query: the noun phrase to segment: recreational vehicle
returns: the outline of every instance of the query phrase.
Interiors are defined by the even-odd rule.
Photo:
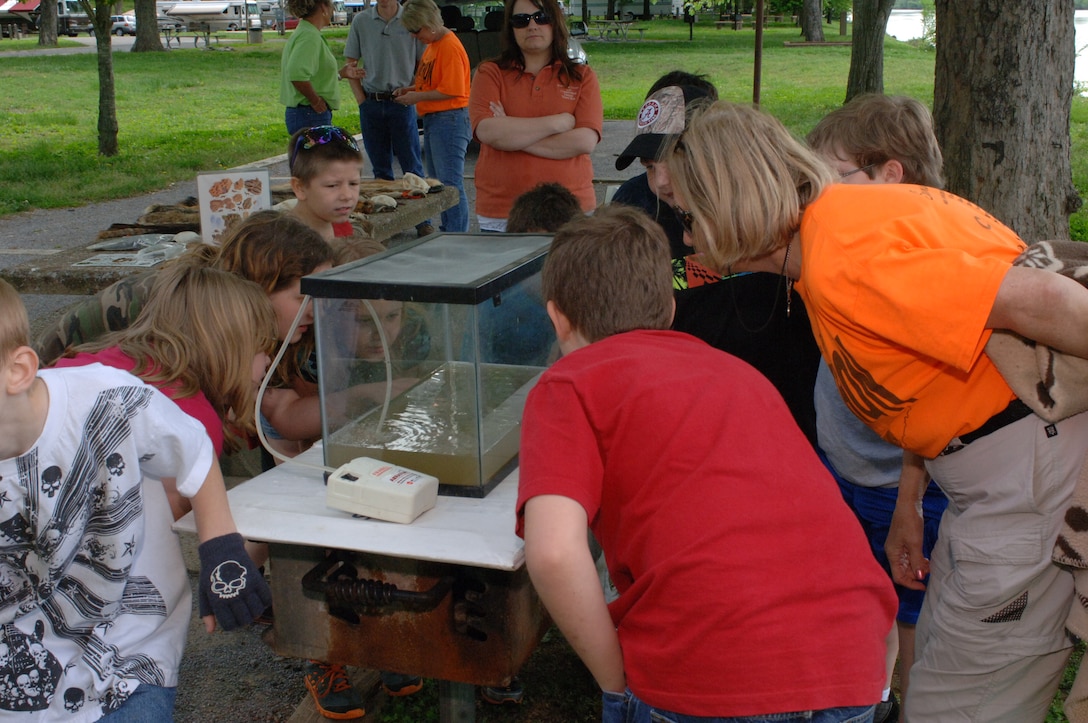
[[[243,30],[249,27],[249,18],[260,19],[261,13],[258,2],[246,2],[242,0],[226,0],[219,2],[212,0],[183,0],[169,4],[169,9],[164,10],[165,15],[185,22],[191,30],[198,28],[211,31],[230,30]]]
[[[23,26],[25,30],[36,30],[40,27],[41,15],[41,0],[0,0],[0,23],[16,23]],[[77,0],[55,0],[57,7],[57,34],[74,37],[80,32],[91,33],[94,27]]]

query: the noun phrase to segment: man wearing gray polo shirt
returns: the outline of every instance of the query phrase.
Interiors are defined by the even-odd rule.
[[[394,90],[414,85],[416,68],[424,48],[423,44],[407,32],[400,20],[402,10],[397,0],[377,0],[377,4],[354,16],[346,43],[345,54],[348,66],[362,65],[366,72],[362,80],[350,79],[350,85],[358,103],[363,144],[377,179],[394,180],[393,159],[395,155],[402,172],[424,176],[415,106],[395,103],[391,95]],[[421,236],[434,231],[429,221],[416,226]]]

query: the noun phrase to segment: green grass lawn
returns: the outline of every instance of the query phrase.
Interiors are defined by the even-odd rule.
[[[14,40],[8,39],[0,39],[0,51],[30,51],[39,50],[38,40],[37,36],[32,36]],[[82,44],[65,36],[63,36],[58,39],[57,47],[61,48],[82,47]]]
[[[186,47],[162,53],[117,52],[113,56],[118,108],[120,154],[109,159],[97,155],[98,76],[96,54],[5,58],[0,65],[0,83],[5,89],[5,102],[0,107],[0,215],[33,208],[69,207],[136,194],[192,178],[196,172],[226,168],[284,152],[283,108],[278,103],[279,58],[285,38],[269,31],[261,44],[247,45],[244,33],[227,34],[240,41],[209,50]],[[689,27],[678,19],[641,22],[646,29],[644,42],[583,41],[591,63],[600,78],[606,119],[633,119],[647,88],[661,73],[676,68],[709,74],[727,100],[752,101],[754,30],[717,30],[709,20],[695,25],[693,40],[688,40]],[[850,52],[849,47],[785,47],[783,42],[799,39],[798,29],[789,24],[769,27],[764,34],[761,105],[801,136],[844,99]],[[909,95],[932,102],[934,52],[888,38],[885,48],[885,92]],[[1079,97],[1074,102],[1072,130],[1075,184],[1083,194],[1088,190],[1088,101]],[[334,114],[334,122],[358,130],[358,118],[347,85],[342,86],[346,105]],[[326,30],[333,52],[341,56],[347,27]],[[1075,215],[1071,225],[1078,238],[1088,238],[1088,212]],[[32,39],[0,43],[0,49],[38,47]],[[826,27],[827,40],[837,40],[838,24]]]

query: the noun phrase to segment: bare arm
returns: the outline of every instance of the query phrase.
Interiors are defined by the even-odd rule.
[[[284,439],[293,441],[312,440],[320,436],[322,431],[321,422],[320,397],[315,394],[301,394],[294,389],[278,388],[268,388],[262,400],[261,413]],[[346,420],[384,401],[387,390],[386,383],[382,381],[356,385],[343,391],[330,394],[327,400],[328,407]],[[397,396],[419,381],[415,378],[405,377],[394,379],[392,383],[392,396]]]
[[[567,159],[592,152],[598,141],[598,134],[592,129],[583,127],[573,129],[564,133],[552,135],[523,149],[526,152],[539,157],[551,159]]]
[[[355,97],[357,105],[361,105],[365,100],[365,92],[360,81],[365,77],[366,73],[365,69],[359,69],[357,65],[358,59],[352,58],[346,58],[346,66],[353,68],[355,72],[347,75],[348,82],[354,97]]]
[[[320,401],[318,396],[302,396],[293,389],[280,388],[274,389],[270,388],[265,390],[261,405],[261,413],[282,437],[289,440],[307,440],[316,438],[321,435]]]
[[[525,539],[526,565],[533,583],[549,613],[603,690],[621,692],[625,691],[625,678],[622,653],[614,625],[608,610],[587,542],[587,521],[585,511],[580,504],[569,498],[556,495],[543,495],[529,499],[525,507]]]
[[[1072,279],[1050,271],[1013,265],[1003,280],[987,321],[987,328],[1012,330],[1025,337],[1063,352],[1088,359],[1088,290]]]
[[[431,101],[439,101],[455,97],[436,90],[422,91],[417,91],[411,88],[403,88],[394,92],[395,102],[404,105],[413,105],[420,102]]]
[[[176,478],[163,478],[162,482],[164,489],[171,511],[173,519],[176,521],[192,510],[191,501],[180,494],[177,488]]]
[[[226,488],[218,462],[214,462],[198,492],[190,498],[199,541],[203,542],[227,534],[238,532],[228,504]]]
[[[903,466],[899,483],[897,500],[885,546],[885,552],[888,558],[894,581],[904,587],[924,591],[925,585],[920,581],[929,573],[929,562],[922,554],[923,526],[922,502],[929,480],[922,458],[914,453],[904,451]]]
[[[229,507],[225,485],[218,462],[214,462],[198,492],[190,499],[199,541],[202,543],[214,538],[238,532]],[[216,619],[214,614],[202,616],[206,632],[211,633],[216,629]]]
[[[492,103],[493,112],[502,113],[480,121],[476,128],[476,135],[481,142],[503,151],[517,151],[524,150],[550,136],[574,130],[575,117],[569,113],[561,113],[552,115],[528,118],[506,116],[501,110],[501,104]]]

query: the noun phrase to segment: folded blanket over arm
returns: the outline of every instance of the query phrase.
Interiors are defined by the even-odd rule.
[[[1055,422],[1088,410],[1088,360],[1058,352],[1008,331],[995,331],[984,349],[1018,397],[1040,417],[1049,422]],[[1052,554],[1054,562],[1071,568],[1074,580],[1075,595],[1066,623],[1067,630],[1082,640],[1088,640],[1088,461],[1080,473]],[[1042,241],[1033,244],[1013,262],[1018,265],[1055,271],[1088,286],[1088,244],[1069,241]],[[1081,666],[1064,704],[1064,711],[1072,723],[1088,723],[1088,670]]]

